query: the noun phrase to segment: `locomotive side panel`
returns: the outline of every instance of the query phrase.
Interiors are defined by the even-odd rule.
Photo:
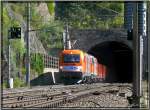
[[[98,74],[100,75],[98,75],[101,80],[102,76],[102,72],[103,72],[102,64],[98,64],[99,66],[98,67],[99,73]]]
[[[85,74],[86,72],[86,66],[87,62],[85,57],[85,53],[83,52],[81,52],[81,61],[82,69],[82,73]]]
[[[94,58],[94,73],[97,77],[98,75],[98,70],[97,69],[98,63],[96,58]]]
[[[89,75],[91,71],[90,58],[90,57],[87,53],[87,74]]]
[[[86,72],[86,67],[87,63],[86,58],[84,53],[83,58],[82,64],[83,70],[83,74],[87,73]]]
[[[107,78],[106,77],[107,69],[105,65],[103,65],[103,79]]]

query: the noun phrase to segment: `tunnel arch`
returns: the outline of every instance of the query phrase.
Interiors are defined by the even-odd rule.
[[[95,45],[88,50],[88,53],[91,54],[97,58],[99,63],[101,63],[107,66],[108,71],[107,72],[106,78],[106,82],[117,82],[128,83],[132,82],[133,76],[133,54],[131,45],[126,44],[125,42],[115,41],[110,41],[106,40],[108,41],[101,42]]]

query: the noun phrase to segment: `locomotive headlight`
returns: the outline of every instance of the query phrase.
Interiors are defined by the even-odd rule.
[[[63,69],[63,66],[60,66],[60,69]]]

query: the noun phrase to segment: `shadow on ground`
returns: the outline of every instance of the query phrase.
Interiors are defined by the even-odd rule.
[[[54,85],[52,76],[51,72],[47,72],[49,73],[45,73],[32,80],[31,80],[30,84],[32,85],[30,86],[38,86],[49,85],[53,85],[53,83]],[[58,74],[60,73],[55,73],[55,78],[56,82],[59,82],[59,75]]]

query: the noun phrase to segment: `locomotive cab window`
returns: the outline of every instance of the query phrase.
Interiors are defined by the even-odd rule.
[[[64,63],[79,63],[80,61],[80,55],[78,54],[65,54],[64,57]]]

